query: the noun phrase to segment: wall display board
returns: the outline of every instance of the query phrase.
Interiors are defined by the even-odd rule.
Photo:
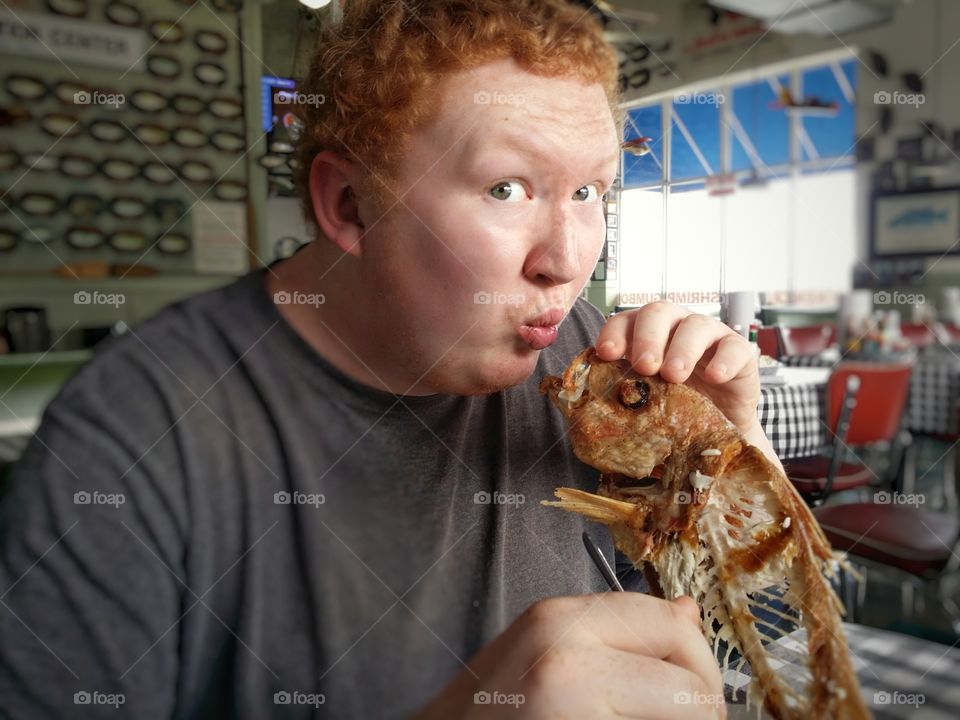
[[[0,114],[7,120],[0,125],[0,264],[5,272],[42,273],[85,261],[142,266],[168,275],[199,272],[194,258],[192,213],[207,204],[244,202],[247,188],[238,3],[225,1],[194,3],[175,1],[94,0],[64,3],[27,0],[12,10],[0,9]],[[236,228],[238,214],[232,210],[227,227]]]

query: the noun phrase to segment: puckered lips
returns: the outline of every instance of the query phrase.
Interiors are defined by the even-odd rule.
[[[565,315],[565,311],[561,308],[552,308],[526,321],[518,327],[518,334],[525,343],[534,350],[541,350],[551,345],[558,337],[558,327]]]

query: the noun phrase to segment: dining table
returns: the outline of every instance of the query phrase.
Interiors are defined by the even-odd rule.
[[[844,630],[854,671],[857,675],[865,704],[876,720],[956,720],[960,714],[960,648],[893,631],[844,622]],[[789,679],[802,677],[805,671],[799,664],[806,653],[805,630],[798,630],[765,646],[775,659],[770,663],[781,676]],[[727,669],[724,673],[725,695],[729,720],[758,717],[756,703],[746,706],[746,686],[750,682],[749,665],[740,670]],[[768,718],[764,711],[759,717]]]
[[[934,348],[918,357],[911,379],[907,425],[910,430],[919,433],[951,437],[960,434],[960,353],[946,348]]]
[[[831,371],[830,367],[779,367],[775,373],[761,375],[761,395],[758,407],[758,416],[762,427],[778,457],[784,460],[815,454],[830,443],[830,434],[826,420],[826,388]]]
[[[909,360],[913,366],[908,403],[905,415],[905,425],[912,433],[949,437],[960,435],[960,347],[946,346],[932,346],[912,355]],[[861,359],[854,356],[839,356],[835,351],[817,355],[786,356],[780,359],[786,370],[817,368],[831,368],[843,361]]]

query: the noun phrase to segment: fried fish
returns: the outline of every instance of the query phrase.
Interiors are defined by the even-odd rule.
[[[668,599],[690,595],[702,609],[702,629],[724,670],[733,652],[739,656],[733,669],[748,670],[751,678],[747,694],[775,719],[869,719],[840,623],[843,607],[828,580],[836,575],[837,558],[808,507],[781,471],[759,449],[749,444],[708,398],[690,387],[636,374],[627,361],[603,362],[590,347],[575,358],[562,377],[546,376],[539,385],[570,422],[569,436],[578,459],[602,471],[597,494],[570,488],[557,488],[558,501],[542,503],[582,514],[610,527],[616,547],[648,575],[652,586]]]

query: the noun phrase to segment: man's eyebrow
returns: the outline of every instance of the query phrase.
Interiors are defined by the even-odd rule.
[[[503,134],[498,134],[488,139],[488,147],[490,142],[499,143],[501,147],[509,147],[524,155],[537,159],[555,158],[552,153],[542,151],[537,146],[521,136],[514,134],[507,133]],[[596,168],[605,168],[619,161],[619,151],[606,158],[599,160],[595,165]]]

